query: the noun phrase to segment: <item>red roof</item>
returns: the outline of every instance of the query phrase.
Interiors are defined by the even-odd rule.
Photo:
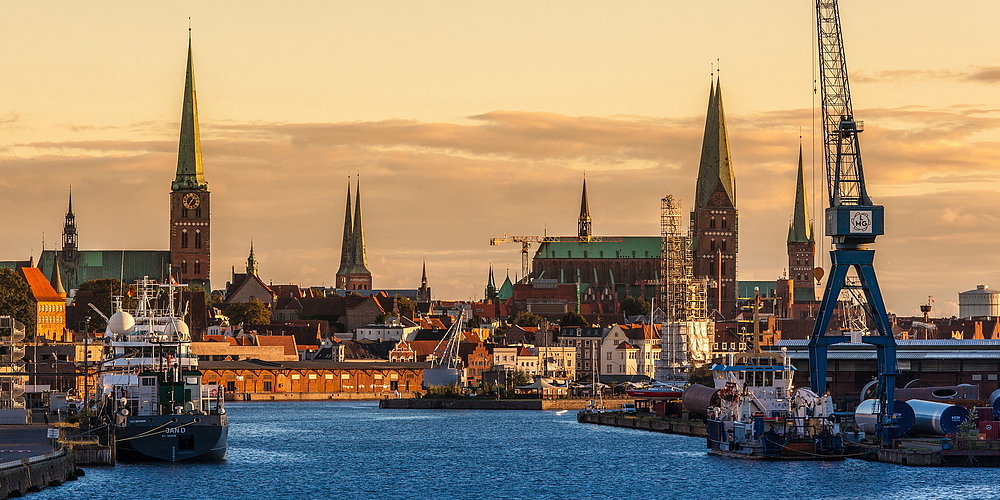
[[[20,269],[22,275],[28,283],[32,295],[37,302],[64,302],[65,298],[60,296],[54,289],[39,269],[35,267],[24,267]]]
[[[258,346],[280,346],[284,347],[284,354],[289,355],[298,355],[297,348],[294,336],[278,335],[269,336],[267,335],[258,335],[256,338]]]
[[[528,348],[524,346],[521,346],[520,350],[519,350],[517,355],[520,356],[532,356],[532,354]]]

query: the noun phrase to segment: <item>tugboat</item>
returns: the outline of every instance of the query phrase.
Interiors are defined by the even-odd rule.
[[[747,459],[780,460],[839,460],[844,458],[844,442],[834,415],[833,403],[829,395],[818,395],[808,388],[794,388],[792,384],[794,371],[785,353],[762,352],[760,348],[761,339],[759,329],[759,297],[756,298],[754,316],[754,339],[752,351],[734,355],[728,364],[714,364],[711,368],[716,391],[699,386],[705,392],[714,392],[713,403],[707,411],[707,445],[710,454]]]
[[[224,460],[227,450],[228,426],[222,386],[203,384],[196,354],[191,353],[191,339],[188,327],[176,310],[174,296],[177,289],[183,287],[172,280],[163,286],[145,276],[134,284],[137,302],[135,310],[122,310],[122,297],[115,297],[115,311],[109,320],[104,339],[106,354],[97,377],[97,396],[101,404],[101,413],[112,431],[111,436],[118,460],[129,461],[163,460],[167,461],[200,460],[213,461]],[[167,308],[158,308],[165,301]]]

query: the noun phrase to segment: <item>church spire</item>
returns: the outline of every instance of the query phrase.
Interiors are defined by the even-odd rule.
[[[344,228],[343,233],[341,258],[340,265],[337,275],[346,275],[350,270],[351,265],[353,262],[353,253],[354,249],[353,238],[352,208],[351,193],[350,176],[348,180]]]
[[[735,178],[732,167],[720,81],[716,81],[711,88],[696,189],[695,209],[707,206],[714,193],[721,192],[725,197],[725,203],[734,207],[736,206],[736,191]]]
[[[814,242],[812,222],[810,221],[805,188],[803,164],[803,156],[801,143],[800,143],[794,208],[792,220],[789,227],[787,243],[803,243]]]
[[[250,248],[250,252],[247,261],[247,266],[246,271],[248,275],[258,276],[258,262],[256,258],[254,253],[254,249],[252,239],[251,241]]]
[[[353,234],[353,260],[354,268],[350,271],[355,274],[370,274],[367,264],[367,259],[365,245],[360,188],[360,175],[359,175],[355,197],[355,206]]]
[[[78,248],[77,235],[77,228],[75,222],[75,215],[72,206],[72,191],[70,186],[68,209],[65,219],[64,229],[62,237],[62,247],[63,257],[67,259],[72,259]]]
[[[589,202],[587,192],[586,179],[584,176],[582,193],[581,206],[578,224],[578,236],[582,239],[590,239],[592,235],[592,221],[589,210]]]
[[[208,191],[208,185],[204,178],[201,149],[192,50],[191,34],[189,29],[189,43],[187,59],[187,66],[182,113],[176,177],[172,184],[172,191]]]
[[[66,297],[66,292],[63,286],[60,266],[58,257],[53,258],[53,265],[50,283],[57,294],[64,298]]]
[[[498,299],[497,290],[495,283],[493,268],[492,263],[490,264],[488,282],[485,291],[485,298],[487,302],[493,302]]]

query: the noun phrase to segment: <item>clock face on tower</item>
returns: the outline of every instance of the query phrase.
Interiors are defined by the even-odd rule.
[[[197,194],[193,193],[188,193],[183,197],[182,202],[183,206],[187,209],[196,209],[200,204],[200,198]]]

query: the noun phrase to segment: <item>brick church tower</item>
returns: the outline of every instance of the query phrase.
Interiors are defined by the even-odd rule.
[[[812,222],[809,217],[805,187],[803,168],[802,150],[800,146],[794,209],[788,232],[787,247],[789,278],[794,279],[794,302],[816,301],[816,292],[813,273],[816,249]]]
[[[736,317],[737,286],[738,214],[736,207],[736,184],[731,161],[720,82],[716,81],[710,90],[710,95],[697,182],[694,208],[691,214],[691,224],[693,271],[694,277],[708,280],[707,304],[709,312],[727,319]]]
[[[173,276],[181,283],[202,285],[207,292],[211,292],[210,277],[210,192],[203,170],[190,33],[189,29],[189,42],[176,176],[171,185],[170,204],[170,258]]]

